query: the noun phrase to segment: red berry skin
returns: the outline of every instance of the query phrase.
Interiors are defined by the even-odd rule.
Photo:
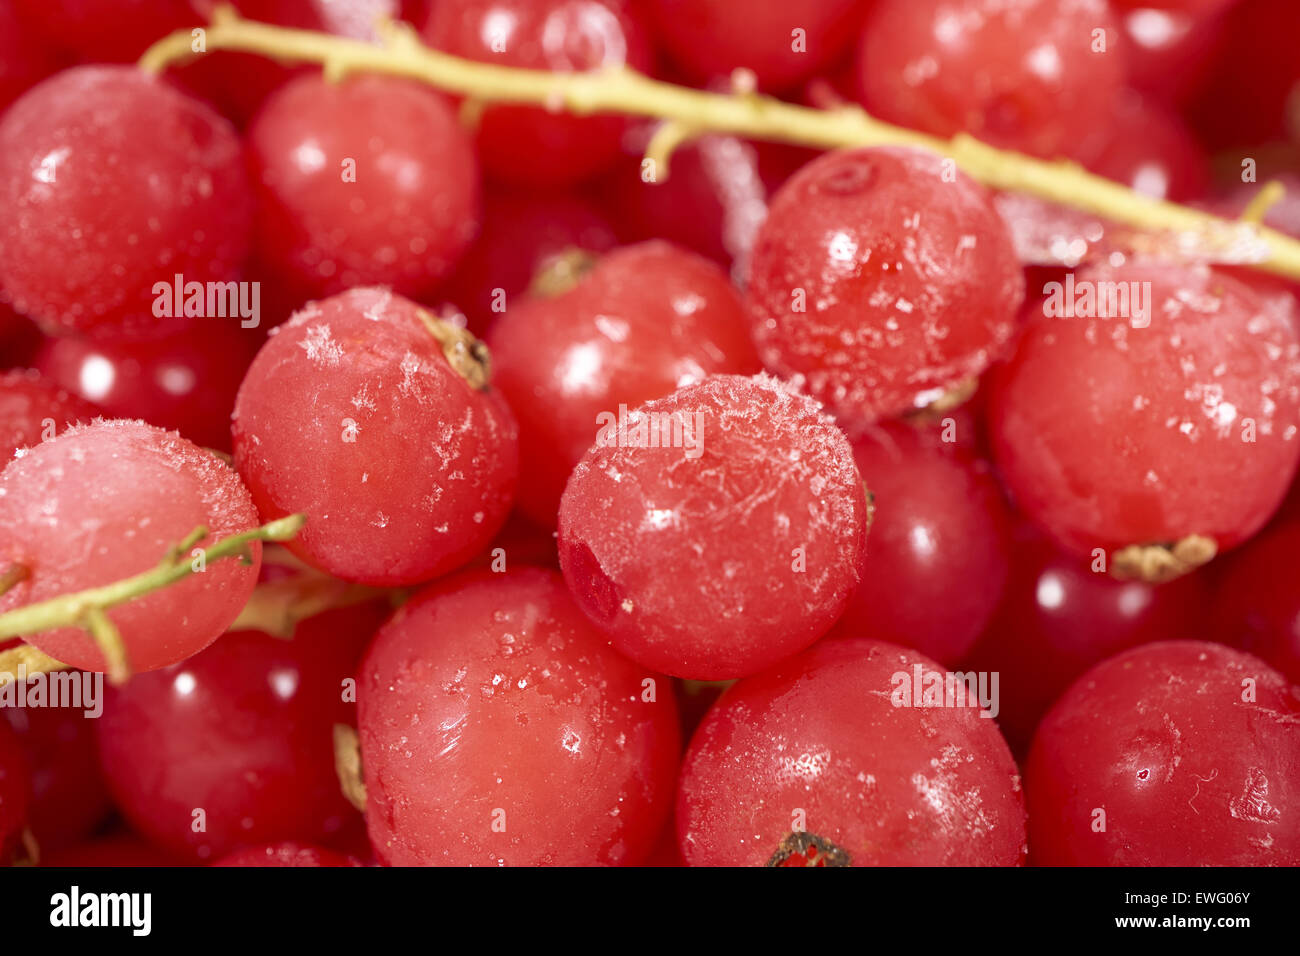
[[[1195,17],[1176,11],[1155,10],[1146,5],[1138,9],[1117,12],[1122,33],[1124,62],[1129,85],[1143,94],[1170,104],[1182,103],[1202,81],[1217,47],[1222,26],[1221,17]]]
[[[0,3],[0,112],[22,93],[55,69],[55,59],[34,34],[24,19],[19,17],[14,5]]]
[[[100,421],[72,427],[54,438],[39,443],[0,472],[0,565],[23,564],[30,575],[0,597],[0,612],[114,582],[154,568],[174,546],[201,525],[209,531],[196,547],[254,528],[259,522],[247,491],[226,463],[173,433],[134,421]],[[261,542],[249,543],[249,564],[233,558],[209,563],[204,571],[105,611],[121,634],[130,668],[136,673],[158,669],[193,655],[216,639],[237,616],[255,586],[261,558]],[[104,670],[105,661],[96,643],[82,628],[66,627],[30,635],[27,641],[61,662],[87,670]]]
[[[534,522],[554,528],[561,496],[570,473],[598,435],[602,412],[617,414],[620,404],[631,408],[715,373],[755,374],[761,368],[749,337],[744,305],[726,276],[713,263],[666,243],[655,241],[622,248],[605,255],[570,291],[551,298],[532,298],[505,310],[487,338],[494,360],[494,379],[519,419],[521,472],[529,477],[519,488],[519,506]]]
[[[1300,545],[1300,522],[1292,520],[1277,526],[1249,542],[1229,558],[1216,584],[1214,607],[1215,634],[1219,640],[1257,655],[1282,672],[1291,682],[1300,684],[1300,587],[1294,549]]]
[[[200,25],[205,19],[194,11],[187,0],[13,0],[13,5],[25,20],[37,28],[49,44],[83,60],[96,62],[129,63],[138,58],[150,44],[174,30]]]
[[[1124,866],[1221,866],[1300,865],[1300,814],[1295,813],[1300,777],[1300,702],[1279,672],[1249,654],[1208,642],[1180,641],[1145,645],[1107,660],[1080,678],[1049,712],[1038,729],[1025,770],[1033,861],[1041,865]],[[1098,810],[1106,813],[1102,830]]]
[[[804,166],[775,195],[755,246],[749,291],[753,335],[766,366],[780,376],[802,376],[813,396],[824,402],[851,434],[876,421],[928,404],[959,383],[982,372],[1003,350],[1016,328],[1016,312],[1024,297],[1023,275],[1008,234],[984,189],[958,171],[946,177],[941,157],[911,149],[873,148],[830,153]]]
[[[41,855],[40,866],[48,868],[108,868],[131,867],[174,867],[188,865],[130,833],[119,833]]]
[[[1213,538],[1222,552],[1258,531],[1282,500],[1300,457],[1297,427],[1300,392],[1300,343],[1285,318],[1240,282],[1205,268],[1134,264],[1118,268],[1096,267],[1078,273],[1074,289],[1104,289],[1103,282],[1151,283],[1146,317],[1050,317],[1039,304],[1013,359],[993,375],[989,419],[997,465],[1016,505],[1067,549],[1083,556],[1136,544],[1173,543],[1192,533]]]
[[[0,373],[0,468],[10,460],[18,449],[31,446],[76,422],[88,422],[103,413],[93,405],[44,378],[34,370],[18,369]]]
[[[228,855],[210,864],[215,867],[350,867],[361,866],[360,862],[346,855],[316,846],[292,841],[245,848]]]
[[[309,524],[287,545],[304,560],[339,578],[379,586],[402,586],[426,580],[464,564],[490,541],[509,514],[518,471],[517,428],[500,392],[477,390],[451,366],[427,324],[433,317],[414,303],[383,289],[356,289],[307,306],[273,335],[258,353],[239,391],[233,419],[234,461],[264,518],[306,512]]]
[[[561,503],[558,534],[560,563],[570,589],[582,610],[608,635],[617,650],[646,667],[693,680],[725,680],[751,674],[798,652],[826,633],[843,610],[860,577],[867,531],[865,494],[849,443],[815,402],[772,377],[716,375],[641,406],[592,446],[572,473]],[[651,446],[648,431],[674,419],[682,424],[676,447]]]
[[[233,280],[249,248],[252,199],[239,138],[231,125],[207,106],[131,66],[87,66],[62,71],[29,90],[0,117],[0,281],[16,309],[52,330],[114,337],[153,334],[181,323],[154,315],[157,282],[171,283],[178,273],[189,283]]]
[[[334,84],[315,74],[297,78],[272,94],[249,126],[248,143],[258,182],[257,250],[260,258],[310,295],[327,295],[360,285],[383,284],[405,295],[422,295],[450,272],[477,232],[480,206],[478,173],[470,141],[442,96],[408,79],[362,75]]]
[[[352,677],[367,640],[382,619],[382,609],[361,606],[329,611],[300,623],[291,641],[252,631],[229,632],[200,655],[166,670],[138,676],[110,694],[96,729],[105,775],[118,807],[134,829],[169,852],[190,860],[211,861],[242,847],[285,840],[324,841],[341,831],[356,815],[342,795],[334,767],[333,724],[352,722],[355,709],[344,700],[344,680]],[[195,810],[203,809],[205,830],[195,832]]]
[[[827,641],[764,673],[742,680],[726,691],[698,728],[680,770],[677,806],[678,841],[684,860],[691,866],[759,866],[769,863],[791,831],[793,821],[848,855],[847,866],[1005,866],[1022,864],[1025,856],[1025,812],[1017,768],[995,725],[971,698],[967,707],[902,707],[892,703],[897,673],[912,681],[915,666],[927,672],[941,669],[926,656],[881,641]]]
[[[879,428],[853,445],[856,462],[873,499],[873,516],[861,581],[833,633],[849,637],[867,637],[911,647],[945,664],[954,664],[973,646],[998,604],[1007,578],[1010,548],[1007,509],[987,464],[908,425]]]
[[[1182,202],[1203,197],[1209,191],[1210,175],[1208,162],[1203,149],[1180,119],[1169,109],[1131,97],[1124,97],[1113,114],[1111,122],[1086,163],[1090,170],[1154,198]]]
[[[362,667],[358,691],[359,732],[367,793],[366,817],[372,846],[386,865],[637,865],[648,857],[669,811],[679,749],[676,709],[670,682],[612,652],[575,606],[557,573],[523,567],[501,574],[485,571],[467,572],[434,584],[403,606],[374,639]]]
[[[964,132],[993,145],[1047,157],[1070,154],[1080,131],[1106,126],[1125,77],[1117,25],[1105,0],[1025,0],[1010,5],[1002,0],[879,0],[867,17],[859,50],[859,83],[864,106],[880,119],[945,137]],[[1105,30],[1105,52],[1096,51],[1100,31]]]
[[[675,60],[697,82],[728,76],[738,67],[753,71],[763,89],[784,90],[828,67],[846,49],[855,33],[863,3],[859,0],[806,0],[795,5],[781,0],[751,0],[745,4],[729,0],[650,0],[648,6],[658,38]]]
[[[645,73],[653,61],[644,27],[634,7],[623,0],[438,0],[423,30],[424,41],[434,48],[459,57],[506,66],[563,72],[615,69],[625,65]],[[478,123],[478,152],[487,175],[502,182],[531,187],[572,186],[603,170],[618,157],[625,118],[607,115],[576,116],[525,106],[493,106],[485,110]]]
[[[1144,643],[1184,639],[1203,632],[1208,609],[1206,582],[1201,574],[1192,574],[1156,586],[1140,581],[1119,581],[1102,570],[1093,570],[1091,562],[1061,551],[1025,522],[1015,532],[1013,569],[1001,604],[973,651],[961,662],[960,669],[1000,673],[999,725],[1017,755],[1026,753],[1039,719],[1078,676],[1105,658]]]
[[[594,205],[576,195],[494,192],[486,195],[482,231],[468,253],[462,258],[453,277],[438,290],[438,294],[463,310],[471,331],[481,336],[502,311],[512,307],[517,295],[524,293],[538,272],[557,255],[575,249],[595,253],[607,252],[618,243],[612,225]]]
[[[27,821],[30,801],[30,773],[22,746],[18,736],[5,721],[0,721],[0,859],[7,862],[9,854]]]
[[[198,445],[225,452],[231,450],[230,417],[238,388],[262,337],[256,330],[240,328],[238,319],[206,318],[172,335],[143,342],[100,341],[71,337],[46,339],[33,363],[47,379],[95,404],[111,417],[138,419],[178,432]]]
[[[30,773],[31,797],[27,821],[42,855],[84,841],[110,813],[111,805],[99,763],[93,729],[95,719],[87,717],[87,710],[56,707],[6,707],[3,714],[20,739]]]

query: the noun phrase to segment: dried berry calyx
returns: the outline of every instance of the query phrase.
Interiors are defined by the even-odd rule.
[[[465,329],[449,321],[438,318],[424,309],[418,309],[417,314],[439,345],[450,366],[476,390],[483,391],[488,388],[490,376],[490,355],[487,346]]]
[[[1111,565],[1112,575],[1122,580],[1136,579],[1149,583],[1159,583],[1175,579],[1207,563],[1214,558],[1218,551],[1217,544],[1213,538],[1194,534],[1186,536],[1171,544],[1130,545],[1114,553]]]
[[[792,832],[783,839],[777,849],[766,865],[770,867],[847,867],[851,865],[849,853],[822,837],[806,832]]]

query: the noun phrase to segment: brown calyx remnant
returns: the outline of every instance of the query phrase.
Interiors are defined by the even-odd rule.
[[[1161,583],[1181,576],[1209,562],[1217,553],[1217,543],[1211,538],[1193,533],[1171,544],[1131,545],[1117,551],[1112,555],[1110,567],[1112,576],[1122,580],[1139,580],[1149,583]]]
[[[792,832],[782,840],[776,851],[765,865],[769,867],[847,867],[851,865],[848,852],[827,840],[814,834],[803,832]]]
[[[907,421],[920,425],[937,424],[950,412],[960,407],[972,398],[978,389],[979,381],[978,377],[970,377],[957,383],[928,405],[908,413],[904,416]]]
[[[876,498],[865,482],[862,482],[866,504],[865,531],[868,535],[874,523],[876,511]]]
[[[531,279],[527,292],[529,296],[537,298],[551,298],[564,294],[576,286],[584,275],[592,269],[598,260],[598,255],[573,245],[547,258]]]
[[[357,810],[364,813],[366,807],[367,795],[362,769],[359,735],[356,729],[346,724],[335,724],[333,730],[335,768],[343,795]]]
[[[465,329],[449,321],[438,318],[426,310],[420,309],[417,313],[429,332],[439,344],[450,366],[474,389],[483,391],[488,388],[490,376],[490,355],[486,345]]]

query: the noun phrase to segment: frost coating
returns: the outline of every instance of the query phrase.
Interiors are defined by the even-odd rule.
[[[310,563],[347,580],[390,586],[416,583],[458,566],[487,543],[505,520],[513,495],[517,471],[516,427],[509,410],[497,392],[475,390],[450,365],[414,303],[383,289],[362,288],[311,304],[282,326],[258,353],[240,390],[233,419],[234,459],[261,512],[268,517],[305,512],[310,523],[289,546]]]
[[[808,645],[827,630],[843,608],[858,579],[866,533],[866,504],[861,481],[848,441],[814,401],[769,376],[718,375],[639,407],[638,417],[680,414],[701,424],[696,447],[637,447],[636,415],[620,432],[616,447],[593,446],[574,471],[561,504],[559,535],[561,566],[580,606],[609,634],[620,651],[657,670],[695,679],[726,679],[753,672]]]

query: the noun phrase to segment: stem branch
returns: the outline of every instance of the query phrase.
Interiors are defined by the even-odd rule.
[[[1223,219],[1192,208],[1144,196],[1067,161],[1046,161],[989,146],[962,133],[949,140],[881,122],[854,105],[829,110],[803,107],[753,93],[712,93],[660,82],[625,67],[567,73],[517,68],[465,60],[423,46],[411,26],[386,20],[380,26],[380,44],[242,19],[230,8],[222,8],[206,31],[205,51],[223,50],[257,54],[285,61],[319,63],[336,76],[360,71],[408,77],[474,101],[530,104],[580,115],[615,113],[662,119],[675,126],[657,143],[666,158],[673,140],[685,131],[727,133],[750,139],[787,142],[820,148],[893,145],[919,147],[952,159],[964,172],[991,188],[1026,193],[1144,231],[1192,234],[1201,241],[1195,247],[1221,250],[1226,259],[1284,276],[1300,279],[1300,241],[1255,223]],[[138,61],[142,69],[155,73],[193,56],[191,31],[182,29],[159,40]]]

